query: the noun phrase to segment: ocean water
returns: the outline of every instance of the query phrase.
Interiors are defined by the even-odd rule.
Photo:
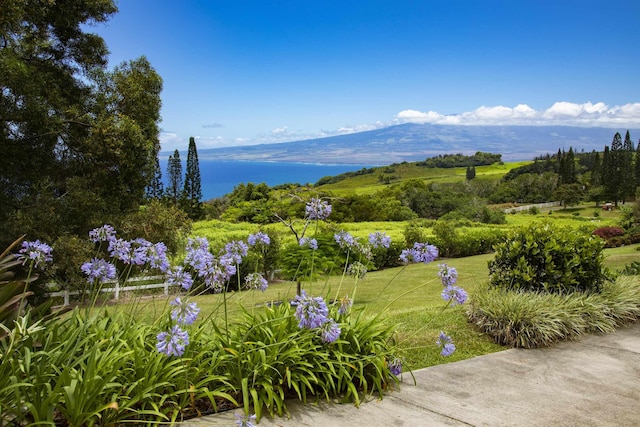
[[[222,196],[233,191],[234,187],[241,183],[250,183],[258,184],[263,182],[270,186],[288,183],[313,184],[323,177],[336,175],[346,172],[357,171],[369,165],[328,164],[296,163],[284,162],[265,162],[231,161],[199,160],[199,165],[202,189],[203,201]],[[167,175],[167,160],[161,158],[160,163],[163,179],[166,185]],[[182,160],[183,174],[186,170],[185,160]]]

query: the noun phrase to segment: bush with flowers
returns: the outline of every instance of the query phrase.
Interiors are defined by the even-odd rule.
[[[182,291],[167,301],[166,311],[152,323],[138,320],[134,311],[74,309],[68,316],[34,320],[27,305],[21,305],[15,317],[1,325],[4,336],[0,340],[0,418],[3,424],[110,425],[122,423],[173,422],[216,411],[241,408],[237,425],[254,425],[266,410],[271,416],[286,414],[286,399],[341,399],[360,404],[363,395],[382,395],[399,383],[404,362],[395,344],[393,327],[380,315],[353,308],[356,291],[351,294],[314,295],[300,288],[293,299],[245,309],[241,318],[230,321],[227,311],[227,293],[240,287],[250,292],[262,292],[270,285],[258,269],[239,278],[239,268],[250,252],[259,257],[270,242],[270,235],[260,232],[227,243],[223,250],[214,254],[206,238],[189,239],[181,265],[169,266],[165,244],[138,239],[129,241],[118,238],[115,230],[107,225],[90,231],[89,236],[95,247],[95,255],[79,267],[87,279],[87,291],[95,305],[98,289],[111,280],[124,280],[132,274],[156,271],[166,274],[166,281]],[[384,233],[372,233],[365,243],[341,230],[332,236],[344,259],[343,277],[352,276],[356,282],[363,279],[375,251],[392,243]],[[292,222],[288,224],[312,269],[314,256],[324,241],[306,233],[328,217],[332,207],[326,200],[314,199],[307,203],[301,230]],[[34,271],[51,259],[51,248],[39,242],[26,242],[13,259]],[[438,274],[443,285],[442,297],[449,305],[464,304],[468,295],[456,285],[457,270],[441,263]],[[398,256],[401,263],[431,263],[439,256],[436,246],[417,242]],[[222,294],[222,317],[202,316],[193,296],[202,289]],[[436,343],[445,357],[456,351],[452,338],[441,331]],[[307,271],[296,276],[313,277]]]

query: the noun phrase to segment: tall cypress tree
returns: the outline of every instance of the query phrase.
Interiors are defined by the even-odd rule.
[[[153,169],[153,174],[150,182],[146,189],[146,196],[147,200],[155,199],[159,199],[163,196],[164,192],[164,188],[162,180],[162,173],[160,165],[158,156],[156,155],[155,161]]]
[[[635,157],[635,180],[636,186],[640,186],[640,139],[636,148]]]
[[[631,139],[629,131],[627,130],[621,152],[620,153],[620,196],[623,202],[635,193],[635,173],[633,163],[634,145]]]
[[[202,205],[201,201],[202,197],[201,184],[201,178],[197,150],[194,137],[190,137],[187,159],[186,166],[186,171],[184,185],[185,209],[188,215],[193,219],[197,219],[200,217]]]
[[[171,154],[168,161],[168,177],[167,196],[175,206],[178,204],[182,197],[182,185],[183,187],[182,167],[179,152],[176,148],[172,156]]]
[[[622,178],[621,175],[621,161],[623,145],[620,133],[616,132],[612,141],[610,150],[606,151],[608,147],[605,147],[605,155],[608,154],[608,158],[606,164],[606,168],[603,168],[603,178],[603,183],[607,197],[614,201],[615,205],[617,206],[622,194],[621,187]]]
[[[602,166],[600,156],[598,152],[594,152],[593,159],[591,174],[590,183],[591,186],[594,187],[601,185],[602,171]]]

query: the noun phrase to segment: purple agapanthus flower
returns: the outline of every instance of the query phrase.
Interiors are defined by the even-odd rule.
[[[23,258],[23,266],[29,260],[33,262],[33,266],[37,268],[44,263],[53,261],[52,252],[52,247],[45,243],[36,240],[34,241],[26,241],[22,242],[22,246],[19,252]]]
[[[169,332],[162,332],[157,335],[157,342],[156,347],[157,351],[168,356],[181,356],[184,354],[185,348],[189,343],[189,337],[188,332],[181,329],[178,325],[174,325]]]
[[[182,301],[180,297],[176,297],[173,301],[169,302],[171,306],[175,307],[171,313],[171,318],[179,324],[184,325],[190,325],[194,323],[200,310],[197,306],[195,302],[189,303]]]
[[[401,359],[397,357],[396,357],[389,361],[388,363],[388,367],[391,374],[395,376],[399,376],[402,372],[402,368],[403,364]]]
[[[159,270],[164,273],[169,269],[170,265],[169,261],[167,257],[167,249],[166,245],[162,241],[147,247],[146,257],[150,268]]]
[[[226,253],[222,257],[231,259],[233,264],[241,264],[243,258],[247,255],[248,249],[247,244],[242,241],[233,241],[225,244],[225,249]]]
[[[438,264],[439,269],[438,271],[438,275],[441,279],[443,286],[447,286],[454,285],[456,282],[458,277],[458,273],[455,267],[450,267],[445,263],[441,263],[443,264]]]
[[[391,238],[382,232],[376,231],[376,232],[369,234],[369,242],[373,248],[377,248],[381,247],[385,248],[389,248],[391,243]]]
[[[145,265],[149,261],[148,254],[149,249],[152,245],[152,243],[142,238],[137,238],[131,242],[132,248],[132,252],[131,263],[140,266]]]
[[[456,348],[450,336],[446,335],[445,333],[441,331],[437,340],[436,343],[442,349],[440,354],[443,356],[449,356],[454,353]]]
[[[120,238],[112,238],[109,242],[108,247],[108,251],[111,257],[120,260],[126,264],[130,264],[132,259],[132,253],[131,242]]]
[[[194,247],[188,247],[186,256],[184,262],[184,264],[192,267],[195,271],[199,277],[205,277],[210,268],[212,267],[215,261],[215,257],[208,251],[208,248],[204,248],[201,246],[196,246]]]
[[[255,414],[249,415],[243,415],[236,413],[235,415],[236,419],[236,423],[237,427],[258,427],[252,423],[256,421],[256,416]]]
[[[338,314],[341,315],[347,314],[351,308],[353,304],[353,299],[349,298],[347,294],[344,297],[340,299],[340,306],[338,309]]]
[[[314,329],[320,327],[328,321],[329,312],[323,297],[309,297],[303,289],[300,295],[296,296],[292,304],[296,306],[295,315],[299,322],[299,327],[301,328]]]
[[[339,232],[334,234],[334,239],[341,249],[348,250],[353,250],[357,249],[358,245],[357,240],[349,233],[343,230]]]
[[[190,273],[185,271],[182,266],[178,266],[173,269],[167,272],[167,283],[170,285],[180,285],[183,289],[188,290],[192,287],[193,283],[193,279]]]
[[[312,220],[326,220],[332,212],[332,206],[328,202],[323,200],[319,198],[312,198],[311,201],[306,204],[305,211],[305,216]]]
[[[94,229],[89,232],[89,240],[95,243],[105,241],[109,241],[115,238],[116,232],[114,228],[110,225],[106,224],[102,226]]]
[[[341,329],[337,323],[333,319],[329,319],[320,327],[322,340],[325,343],[330,343],[335,342],[339,338],[341,333]]]
[[[245,278],[245,287],[248,289],[258,289],[264,292],[268,287],[268,281],[259,273],[249,273]]]
[[[446,301],[451,301],[452,306],[459,304],[463,304],[467,301],[468,296],[465,290],[457,286],[451,285],[447,285],[443,290],[441,294],[442,298]]]
[[[401,261],[406,264],[411,263],[428,263],[435,260],[438,256],[438,249],[434,245],[430,245],[426,243],[421,243],[415,242],[413,248],[403,250],[400,256]]]
[[[81,266],[81,270],[88,276],[86,280],[91,283],[95,281],[102,283],[115,279],[116,275],[116,267],[112,264],[108,262],[103,259],[93,258],[90,262],[86,262]]]
[[[313,250],[317,250],[318,248],[318,244],[316,239],[311,238],[301,237],[298,242],[300,247],[307,247]]]
[[[252,246],[260,245],[261,244],[267,246],[270,244],[270,238],[266,233],[262,232],[257,232],[257,233],[249,235],[247,240],[249,245]]]

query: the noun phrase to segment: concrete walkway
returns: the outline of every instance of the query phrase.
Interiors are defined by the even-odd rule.
[[[328,426],[333,427],[418,426],[640,426],[640,324],[634,324],[611,334],[587,336],[579,341],[561,343],[551,348],[530,350],[512,349],[463,361],[422,369],[414,372],[417,385],[406,375],[399,391],[388,393],[382,400],[372,399],[357,408],[350,404],[334,404],[324,403],[303,405],[297,402],[288,403],[290,418],[270,419],[267,414],[259,423],[259,427]],[[180,426],[236,426],[234,412],[227,412],[184,422]]]

